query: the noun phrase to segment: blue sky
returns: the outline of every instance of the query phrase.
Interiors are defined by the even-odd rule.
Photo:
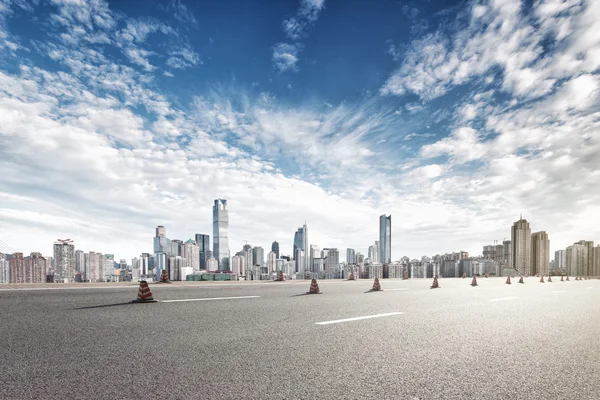
[[[79,248],[130,258],[150,249],[153,227],[163,223],[171,238],[187,239],[197,233],[211,233],[211,207],[213,198],[228,198],[230,207],[232,255],[246,242],[266,247],[278,239],[285,254],[290,252],[294,230],[308,220],[310,243],[326,247],[352,247],[364,253],[377,237],[379,214],[392,214],[393,259],[464,250],[479,255],[482,246],[510,236],[510,226],[521,213],[531,222],[533,231],[548,230],[553,251],[582,239],[600,239],[593,217],[599,216],[598,98],[600,83],[600,4],[586,0],[366,1],[309,0],[232,2],[206,1],[0,0],[0,168],[0,239],[15,249],[48,253],[56,237],[71,237]]]

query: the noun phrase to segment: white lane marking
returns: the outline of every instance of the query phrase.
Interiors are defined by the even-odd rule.
[[[560,293],[568,291],[566,290],[561,290],[557,291],[553,291],[553,293]]]
[[[164,300],[160,300],[160,302],[165,303],[178,302],[182,302],[203,301],[222,300],[241,299],[258,298],[261,296],[239,296],[235,297],[230,297],[208,298],[204,298],[186,299]]]
[[[518,299],[520,297],[503,297],[505,298],[501,298],[491,299],[489,300],[490,302],[494,302],[506,300]]]
[[[394,288],[390,289],[384,289],[384,291],[405,291],[409,289],[407,288]]]
[[[591,289],[594,287],[590,286],[586,288]]]
[[[368,316],[356,317],[344,319],[321,322],[314,323],[317,325],[325,325],[334,324],[353,321],[368,319],[374,318],[391,316],[404,314],[404,312],[391,312],[393,313],[388,313],[372,315]]]

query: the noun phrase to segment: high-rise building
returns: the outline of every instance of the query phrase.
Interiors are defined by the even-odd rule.
[[[377,258],[376,249],[374,245],[372,245],[368,247],[368,257],[371,261],[372,262],[376,262]]]
[[[230,256],[228,230],[228,215],[227,200],[221,199],[214,200],[213,213],[213,254],[219,265],[219,270],[225,271],[229,270],[229,260]]]
[[[218,271],[219,265],[218,261],[216,259],[212,254],[207,261],[207,270],[210,271]]]
[[[548,235],[544,230],[539,232],[536,232],[531,235],[531,274],[549,275],[549,265],[550,243]]]
[[[183,256],[183,261],[184,267],[192,268],[193,273],[196,274],[200,271],[200,251],[199,247],[195,241],[194,242],[191,238],[184,243]]]
[[[114,274],[114,254],[104,254],[103,264],[104,266],[104,275],[100,277],[104,279],[103,281],[110,282],[114,281],[113,280]]]
[[[567,247],[566,250],[566,274],[572,276],[584,276],[584,270],[587,264],[588,255],[587,252],[587,246],[580,244],[574,244]]]
[[[391,216],[381,215],[379,219],[379,262],[383,264],[391,263]]]
[[[556,252],[555,250],[554,264],[554,268],[558,270],[564,270],[566,267],[566,254],[565,250],[557,250]]]
[[[593,271],[592,276],[596,277],[600,277],[600,245],[597,245],[593,250]]]
[[[54,282],[73,282],[75,274],[75,249],[73,243],[70,239],[62,240],[58,239],[54,244],[55,275]]]
[[[586,247],[587,258],[584,262],[584,268],[583,266],[582,276],[588,277],[592,275],[593,269],[594,241],[589,241],[582,240],[575,243],[580,244]]]
[[[512,268],[511,261],[512,263],[512,256],[511,258],[512,250],[511,241],[509,240],[504,240],[503,243],[503,258],[505,263],[507,264],[508,268]]]
[[[355,249],[349,248],[347,248],[346,253],[346,263],[349,264],[355,264]]]
[[[0,253],[0,283],[10,283],[10,275],[9,258],[8,254]]]
[[[327,271],[331,271],[335,269],[339,264],[339,252],[337,248],[329,248],[327,254],[327,256],[325,262],[325,267]]]
[[[311,272],[313,269],[313,261],[315,258],[319,258],[321,253],[320,249],[318,245],[310,245],[310,255],[309,253],[310,258],[309,263],[311,266]]]
[[[374,262],[379,263],[380,261],[380,241],[375,241],[374,245],[375,249],[375,259],[371,260]]]
[[[195,237],[196,242],[199,247],[200,257],[199,255],[200,265],[200,270],[204,270],[208,269],[206,263],[212,252],[210,246],[210,235],[206,234],[196,234]]]
[[[302,227],[298,228],[297,232],[295,233],[294,240],[294,257],[296,254],[296,250],[301,248],[303,257],[303,263],[298,266],[302,268],[296,272],[302,272],[310,270],[310,251],[308,241],[307,227],[306,222]]]
[[[10,283],[26,283],[25,278],[26,280],[25,267],[25,261],[22,253],[18,252],[13,254],[9,260],[9,273]]]
[[[136,257],[131,260],[132,281],[137,281],[142,278],[141,277],[141,260]]]
[[[149,270],[150,264],[149,266],[150,258],[150,254],[148,253],[142,253],[140,257],[140,275],[142,278],[147,277],[145,276],[149,274]]]
[[[159,282],[162,271],[164,270],[168,272],[168,265],[169,263],[168,258],[169,260],[168,254],[161,252],[159,252],[154,254],[154,270],[153,268],[154,279]]]
[[[120,259],[119,264],[119,269],[122,270],[128,270],[128,267],[126,259]]]
[[[186,267],[184,267],[183,257],[179,256],[174,256],[176,257],[170,257],[169,266],[169,279],[173,281],[177,281],[181,280],[182,273],[182,269]]]
[[[304,273],[303,267],[304,265],[304,253],[303,249],[298,247],[295,252],[294,256],[295,264],[295,272],[298,273]]]
[[[514,223],[511,229],[511,255],[512,259],[511,266],[523,275],[531,275],[531,232],[529,224],[525,219],[520,218],[519,220]]]
[[[268,253],[267,258],[267,268],[268,274],[273,274],[271,273],[276,272],[276,262],[277,258],[275,252],[272,251]]]
[[[184,243],[182,240],[174,239],[175,240],[171,240],[171,249],[170,253],[169,253],[171,257],[175,257],[179,256],[183,258],[184,252]]]
[[[241,254],[246,252],[242,251],[231,258],[231,270],[238,276],[246,276],[246,258],[245,254]]]
[[[163,226],[157,226],[157,227],[155,231],[155,237],[166,237],[166,228]]]
[[[271,251],[275,253],[276,255],[276,259],[279,259],[280,253],[279,247],[279,243],[276,241],[272,242]]]
[[[252,249],[253,253],[253,266],[258,266],[263,267],[264,263],[264,249],[260,246],[256,246]]]
[[[29,256],[25,258],[25,283],[42,283],[46,282],[46,261],[42,254],[38,252],[32,252]]]
[[[82,250],[76,250],[75,253],[75,271],[78,272],[83,272],[85,260],[84,253]]]

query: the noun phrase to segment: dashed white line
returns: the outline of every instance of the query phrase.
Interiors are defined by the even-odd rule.
[[[236,297],[230,297],[208,298],[204,298],[186,299],[164,300],[159,301],[163,303],[182,302],[203,301],[223,300],[242,299],[258,298],[261,296],[238,296]]]
[[[493,302],[508,300],[518,299],[520,297],[503,297],[505,298],[501,298],[491,299],[488,301]]]
[[[325,325],[341,323],[354,321],[375,318],[384,317],[404,314],[404,312],[394,312],[390,313],[378,314],[375,315],[356,317],[344,319],[336,320],[321,322],[317,322],[316,325]]]

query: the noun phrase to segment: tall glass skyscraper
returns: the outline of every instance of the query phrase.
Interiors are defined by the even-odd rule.
[[[217,199],[214,201],[213,212],[213,257],[218,261],[220,271],[225,271],[229,270],[229,261],[230,255],[229,250],[228,227],[228,217],[227,200],[221,199]]]
[[[196,234],[195,239],[199,247],[200,267],[201,270],[207,270],[207,262],[210,257],[212,253],[210,249],[210,235],[206,234]]]
[[[381,215],[379,221],[379,262],[383,264],[391,263],[391,216]]]
[[[310,271],[310,256],[306,223],[296,231],[294,238],[294,256],[296,256],[296,250],[298,249],[302,250],[303,254],[303,262],[300,264],[296,263],[296,265],[301,267],[302,269],[301,271],[297,266],[297,272]]]

